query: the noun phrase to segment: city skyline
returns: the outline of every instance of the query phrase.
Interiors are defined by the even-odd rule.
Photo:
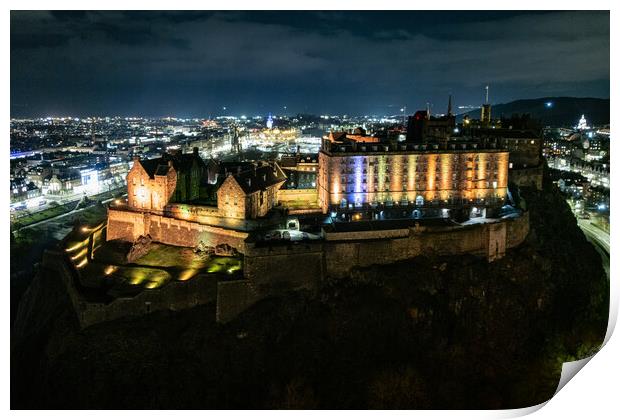
[[[136,115],[151,116],[204,117],[222,115],[311,114],[397,115],[405,105],[408,113],[425,107],[428,101],[437,110],[445,108],[448,95],[452,94],[455,106],[482,104],[486,84],[491,84],[490,103],[548,96],[572,96],[609,97],[609,12],[350,12],[144,12],[11,12],[11,117]]]

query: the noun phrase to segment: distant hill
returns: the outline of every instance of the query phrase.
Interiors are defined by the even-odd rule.
[[[494,119],[502,116],[507,118],[515,114],[529,114],[532,118],[540,120],[543,125],[562,126],[575,126],[582,114],[586,117],[588,123],[596,125],[609,124],[610,120],[610,100],[597,98],[555,97],[543,97],[545,98],[518,100],[503,104],[496,104],[492,105],[491,115]],[[457,121],[461,121],[464,115],[468,115],[472,118],[480,118],[480,108],[461,114],[457,115]],[[546,105],[551,102],[551,107]]]

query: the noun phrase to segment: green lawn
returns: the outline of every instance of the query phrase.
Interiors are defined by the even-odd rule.
[[[32,213],[21,217],[17,219],[12,224],[14,229],[20,226],[25,226],[44,220],[55,217],[68,212],[75,208],[75,203],[61,205],[41,211]]]
[[[127,242],[117,241],[112,241],[106,243],[95,252],[95,262],[88,263],[81,267],[85,284],[94,287],[101,287],[109,281],[117,282],[110,291],[116,296],[133,293],[144,288],[158,288],[170,281],[188,281],[201,274],[217,274],[227,276],[238,276],[242,268],[241,257],[227,257],[209,256],[203,253],[196,254],[192,248],[153,243],[149,252],[133,263],[127,263],[126,255],[131,245]],[[77,264],[83,260],[81,256],[76,259]],[[77,237],[74,244],[79,244]],[[72,251],[75,255],[79,250]]]

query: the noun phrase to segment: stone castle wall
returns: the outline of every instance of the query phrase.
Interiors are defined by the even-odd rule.
[[[509,169],[509,182],[512,182],[518,186],[523,187],[534,187],[540,191],[542,190],[543,178],[543,166],[542,164],[537,167],[524,168],[520,169]]]
[[[311,189],[290,189],[282,190],[282,189],[278,191],[278,200],[281,205],[286,206],[292,205],[293,206],[305,205],[307,206],[318,207],[318,190],[315,188]]]
[[[63,252],[49,250],[44,253],[42,266],[59,274],[66,288],[80,324],[82,328],[98,323],[108,321],[127,316],[137,316],[160,310],[178,310],[187,309],[202,304],[215,303],[217,295],[217,281],[212,277],[204,275],[198,275],[190,281],[182,282],[171,282],[159,289],[150,290],[146,289],[133,297],[124,297],[118,298],[108,303],[87,301],[79,291],[79,274],[67,259]]]
[[[214,246],[225,243],[235,248],[240,252],[244,251],[245,240],[248,235],[247,233],[223,228],[195,223],[177,219],[154,215],[150,215],[150,220],[148,225],[148,232],[154,241],[179,246],[194,247],[201,241],[210,246]]]
[[[118,239],[133,242],[142,234],[144,234],[146,213],[122,211],[111,209],[108,209],[107,232],[107,240],[114,240]]]
[[[258,224],[256,220],[249,220],[222,216],[222,210],[214,206],[196,205],[176,203],[172,203],[167,205],[161,215],[176,219],[185,220],[201,224],[214,226],[236,230],[246,230]]]
[[[262,294],[267,293],[275,293],[286,290],[305,289],[315,290],[319,284],[319,281],[325,277],[324,268],[324,247],[322,242],[290,243],[282,245],[256,247],[252,244],[248,244],[244,258],[243,270],[245,278],[251,280],[256,286],[257,291]]]
[[[82,327],[130,315],[139,315],[158,310],[178,310],[209,303],[216,303],[216,319],[221,322],[228,321],[262,298],[295,289],[317,290],[327,277],[340,278],[349,276],[354,268],[388,264],[422,255],[458,255],[471,254],[486,258],[490,261],[503,257],[507,249],[516,247],[524,241],[529,231],[529,215],[526,211],[521,216],[492,223],[443,228],[434,228],[417,226],[405,229],[347,232],[327,232],[325,240],[294,243],[282,243],[257,246],[252,243],[244,244],[246,233],[192,223],[145,213],[111,211],[112,225],[107,228],[109,239],[130,238],[138,234],[135,229],[146,229],[155,241],[170,240],[181,246],[193,246],[203,233],[205,242],[213,244],[225,241],[244,252],[244,279],[236,281],[219,281],[206,275],[200,275],[187,282],[171,282],[159,289],[145,290],[134,297],[116,299],[109,303],[87,302],[78,291],[80,286],[79,273],[62,251],[47,251],[44,257],[44,265],[61,273]]]
[[[314,289],[327,277],[347,277],[354,267],[367,267],[373,265],[383,265],[413,258],[420,255],[460,255],[469,254],[486,257],[490,262],[503,257],[507,249],[513,248],[522,243],[529,231],[529,217],[527,212],[520,217],[504,220],[494,223],[435,229],[418,228],[372,231],[365,231],[334,233],[326,233],[324,241],[313,243],[281,244],[257,247],[248,244],[244,258],[244,277],[255,282],[260,292],[282,285],[291,288],[302,288]]]
[[[225,243],[242,252],[248,233],[225,228],[201,224],[194,222],[148,213],[109,209],[108,217],[107,240],[119,239],[133,242],[141,235],[149,234],[154,241],[177,246],[194,247],[202,240],[206,245],[214,246]]]
[[[354,267],[366,267],[377,264],[382,265],[413,258],[420,255],[460,255],[468,253],[486,257],[488,228],[483,225],[475,225],[457,229],[436,231],[424,230],[417,232],[412,229],[404,237],[402,231],[394,231],[394,237],[386,237],[379,239],[375,239],[377,232],[356,232],[358,238],[350,239],[351,233],[347,232],[340,241],[333,233],[330,241],[326,242],[326,271],[335,277],[347,277]],[[364,239],[366,235],[371,239]]]

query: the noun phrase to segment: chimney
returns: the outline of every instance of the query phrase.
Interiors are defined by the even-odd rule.
[[[199,151],[198,147],[193,147],[193,154],[194,156],[198,156],[198,151]]]
[[[169,167],[171,168],[173,167],[173,163],[172,160],[168,160],[168,162],[167,162]]]

